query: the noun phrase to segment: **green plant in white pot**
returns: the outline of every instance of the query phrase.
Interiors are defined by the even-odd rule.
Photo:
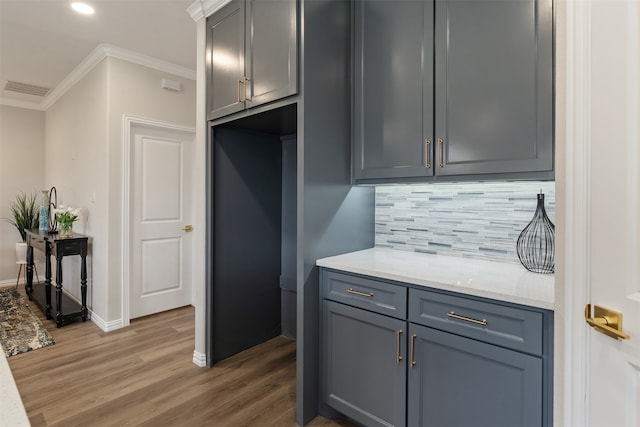
[[[10,202],[10,217],[4,219],[17,229],[21,237],[21,242],[16,243],[16,254],[18,258],[18,262],[22,262],[26,261],[26,229],[31,229],[38,228],[39,215],[38,208],[36,201],[36,195],[32,193],[29,194],[20,192],[16,197],[14,201]]]

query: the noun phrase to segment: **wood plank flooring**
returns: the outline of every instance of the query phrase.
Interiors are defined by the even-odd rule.
[[[105,333],[89,321],[85,323],[76,322],[57,330],[53,321],[45,319],[38,307],[31,303],[32,309],[56,339],[56,345],[11,357],[8,360],[32,426],[237,426],[284,427],[295,426],[295,341],[279,337],[218,363],[212,368],[199,368],[191,362],[194,342],[194,308],[186,307],[131,321],[131,327]],[[308,425],[314,427],[353,426],[348,421],[317,418]]]

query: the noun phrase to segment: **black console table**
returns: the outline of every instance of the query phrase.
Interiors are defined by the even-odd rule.
[[[47,319],[52,319],[52,308],[55,310],[55,321],[58,328],[76,318],[80,317],[82,321],[86,321],[88,312],[86,304],[87,294],[87,274],[86,259],[88,248],[88,237],[83,235],[74,233],[71,237],[63,237],[58,234],[49,234],[45,231],[31,230],[26,230],[27,240],[26,292],[30,300],[34,300],[44,312]],[[62,262],[63,256],[79,255],[81,259],[81,269],[80,273],[81,283],[81,305],[63,293],[63,277]],[[45,255],[45,284],[33,285],[33,248],[43,251]],[[56,257],[56,292],[55,305],[52,307],[51,291],[51,256]]]

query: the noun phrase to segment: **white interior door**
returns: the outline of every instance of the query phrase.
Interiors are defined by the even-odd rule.
[[[591,173],[590,232],[590,302],[623,313],[623,330],[631,339],[618,341],[591,328],[587,338],[587,416],[591,427],[640,427],[640,173],[640,135],[640,39],[639,35],[640,13],[637,0],[592,0],[591,5]]]
[[[131,139],[132,146],[131,234],[130,319],[187,305],[192,304],[191,267],[192,235],[189,229],[191,225],[191,183],[193,134],[159,127],[137,125],[132,127]]]

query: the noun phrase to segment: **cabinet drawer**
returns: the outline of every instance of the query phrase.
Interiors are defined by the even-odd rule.
[[[371,279],[349,275],[327,270],[323,270],[323,297],[331,300],[366,309],[375,312],[403,319],[406,319],[407,293],[407,288],[405,287]]]
[[[543,313],[469,299],[459,296],[443,294],[424,290],[410,289],[409,320],[414,323],[432,327],[489,343],[540,356],[542,352]]]

